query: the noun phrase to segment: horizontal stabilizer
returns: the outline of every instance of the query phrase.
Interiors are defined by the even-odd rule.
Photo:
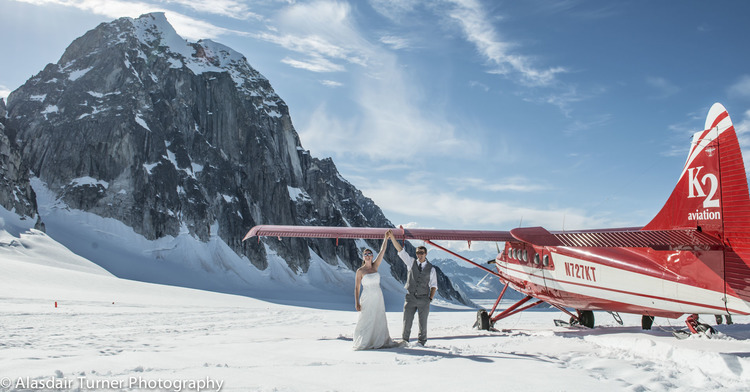
[[[539,246],[590,247],[648,247],[657,250],[684,250],[689,251],[722,249],[723,245],[720,239],[694,229],[674,230],[655,230],[617,229],[582,231],[550,232],[540,227],[514,229],[510,232],[516,239]]]

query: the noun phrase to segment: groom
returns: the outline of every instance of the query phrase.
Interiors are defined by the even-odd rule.
[[[403,341],[408,342],[409,340],[415,312],[419,314],[419,332],[418,341],[420,345],[424,346],[427,338],[427,320],[431,303],[437,291],[437,274],[431,263],[426,259],[427,249],[423,246],[419,246],[416,251],[417,259],[412,258],[398,242],[390,229],[387,234],[408,270],[405,288],[408,290],[405,299],[403,322]]]

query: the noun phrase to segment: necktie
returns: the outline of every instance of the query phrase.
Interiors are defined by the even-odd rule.
[[[423,271],[423,267],[421,263],[418,263],[418,267],[420,272],[421,272]]]

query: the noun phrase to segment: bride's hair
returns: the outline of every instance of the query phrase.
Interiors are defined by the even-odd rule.
[[[360,252],[362,255],[362,263],[360,268],[364,267],[366,264],[365,260],[364,259],[364,252],[368,251],[373,252],[369,248],[363,247],[360,248]],[[373,258],[374,256],[374,251],[373,253]]]

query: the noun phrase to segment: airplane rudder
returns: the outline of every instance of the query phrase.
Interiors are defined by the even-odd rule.
[[[724,222],[728,217],[732,222],[737,218],[741,219],[750,218],[750,199],[747,194],[747,182],[741,152],[734,128],[727,112],[723,105],[716,103],[710,109],[705,122],[706,128],[694,134],[686,162],[677,184],[665,205],[659,213],[644,229],[654,230],[659,229],[681,229],[696,228],[719,235],[724,235]]]
[[[747,175],[741,149],[734,126],[725,108],[723,114],[719,114],[714,122],[719,130],[719,145],[720,149],[719,166],[721,177],[721,200],[724,223],[724,230],[727,236],[735,236],[741,233],[750,233],[750,194],[748,190]]]

